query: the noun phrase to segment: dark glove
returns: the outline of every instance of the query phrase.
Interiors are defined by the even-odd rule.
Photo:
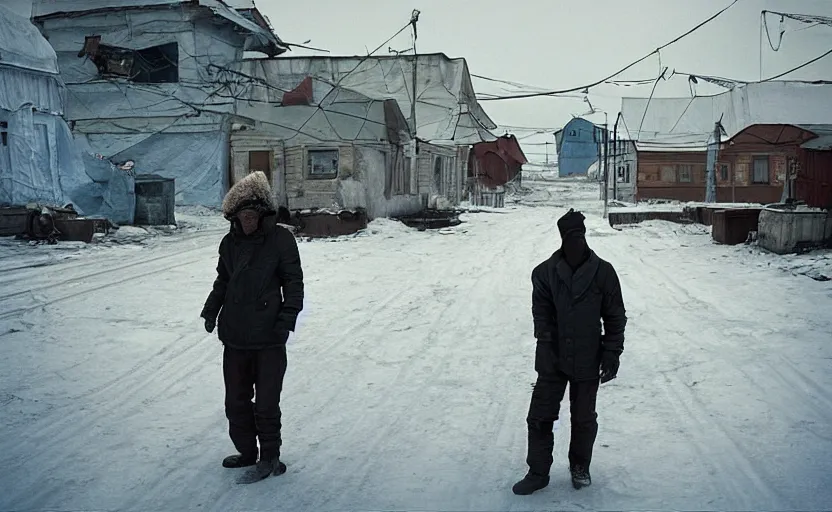
[[[208,333],[212,333],[214,331],[216,324],[215,320],[205,318],[205,324],[204,322],[205,329]]]
[[[600,383],[605,383],[616,378],[620,366],[619,353],[607,350],[602,353],[602,357],[600,369]]]

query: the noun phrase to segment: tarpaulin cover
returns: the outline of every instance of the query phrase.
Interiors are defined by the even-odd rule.
[[[17,59],[14,67],[0,65],[0,122],[5,122],[6,144],[0,144],[0,204],[23,205],[32,202],[62,206],[71,202],[81,214],[92,217],[106,217],[118,223],[132,223],[135,205],[132,177],[115,167],[108,161],[93,157],[84,145],[74,139],[65,121],[57,114],[62,112],[62,84],[56,75],[47,72],[58,72],[54,65],[55,53],[28,19],[0,7],[0,52],[5,60],[6,56],[29,56]],[[38,58],[51,52],[51,59]],[[9,39],[8,34],[16,35],[19,39]]]
[[[0,4],[0,65],[12,66],[45,73],[58,74],[58,66],[55,52],[51,46],[42,36],[37,28],[26,18]]]
[[[395,99],[406,117],[410,116],[413,79],[412,56],[400,57],[373,57],[362,61],[363,57],[314,57],[249,60],[242,63],[240,69],[245,75],[252,76],[273,87],[274,100],[279,101],[282,93],[293,89],[307,76],[317,77],[346,89],[356,91],[369,98],[377,100]],[[451,59],[441,54],[418,55],[417,65],[416,110],[418,138],[437,144],[472,144],[497,138],[489,131],[497,127],[477,102],[465,59]]]
[[[621,110],[631,137],[636,140],[640,151],[705,151],[716,122],[721,120],[725,133],[724,142],[750,126],[760,124],[789,124],[793,125],[828,124],[832,118],[832,84],[817,84],[789,81],[772,81],[768,82],[743,84],[721,94],[691,98],[623,98]],[[637,132],[643,116],[644,122],[641,132]]]
[[[109,158],[114,162],[135,161],[135,174],[154,174],[167,178],[175,178],[176,200],[177,204],[215,206],[220,205],[226,189],[227,168],[221,164],[228,161],[228,133],[223,131],[199,133],[161,133],[153,135]]]
[[[400,141],[399,131],[409,129],[397,104],[370,98],[360,92],[340,87],[320,79],[305,78],[299,82],[309,84],[312,104],[283,106],[284,93],[279,85],[273,83],[268,86],[248,85],[247,97],[252,101],[238,101],[237,114],[258,121],[258,128],[271,133],[274,137],[289,143],[362,142]],[[296,89],[293,85],[285,91]]]

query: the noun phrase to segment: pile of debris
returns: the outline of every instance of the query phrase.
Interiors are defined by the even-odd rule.
[[[52,244],[62,241],[79,241],[90,243],[96,233],[109,233],[112,224],[106,219],[95,219],[79,218],[77,212],[71,204],[61,207],[31,203],[24,206],[18,206],[0,207],[0,236],[13,236],[23,240],[40,241]]]

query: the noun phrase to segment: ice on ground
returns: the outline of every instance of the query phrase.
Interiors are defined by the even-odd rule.
[[[601,217],[596,184],[574,179],[528,184],[536,189],[503,213],[468,213],[453,235],[412,229],[390,220],[377,220],[357,236],[300,243],[306,278],[306,306],[288,346],[289,365],[282,398],[285,475],[243,488],[234,483],[239,472],[220,468],[221,457],[232,453],[223,408],[220,342],[203,331],[198,315],[215,274],[217,244],[228,226],[222,218],[204,215],[206,230],[152,237],[145,244],[23,247],[12,250],[0,240],[0,456],[0,510],[275,510],[298,511],[359,510],[828,510],[832,497],[827,475],[832,474],[832,314],[832,282],[819,282],[768,262],[804,261],[803,257],[773,257],[748,246],[729,247],[712,243],[706,228],[652,221],[615,230]],[[593,487],[572,491],[567,468],[569,408],[564,402],[557,428],[551,486],[530,497],[513,496],[510,486],[525,473],[526,415],[533,381],[535,348],[530,311],[530,270],[558,247],[557,220],[570,206],[586,213],[589,244],[618,270],[630,320],[619,378],[601,388],[598,400],[600,428],[592,467]],[[17,249],[42,259],[42,266],[26,267]],[[828,252],[805,256],[828,262]]]

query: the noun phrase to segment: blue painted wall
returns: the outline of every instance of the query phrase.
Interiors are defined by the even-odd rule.
[[[559,176],[580,175],[586,175],[589,168],[598,158],[598,145],[595,134],[596,130],[600,132],[593,123],[581,118],[573,118],[556,136],[556,142],[558,157]]]

